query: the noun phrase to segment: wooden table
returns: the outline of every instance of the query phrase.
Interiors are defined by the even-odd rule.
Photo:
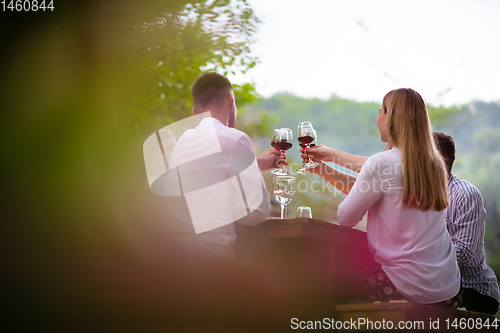
[[[266,268],[263,279],[277,283],[277,291],[273,296],[277,305],[266,319],[279,326],[286,325],[289,329],[291,318],[297,318],[301,320],[321,320],[335,316],[335,304],[344,303],[357,299],[364,298],[363,287],[367,282],[366,268],[374,264],[373,258],[369,251],[365,232],[313,219],[293,219],[281,220],[271,219],[255,227],[237,227],[237,238],[234,248],[238,260]]]

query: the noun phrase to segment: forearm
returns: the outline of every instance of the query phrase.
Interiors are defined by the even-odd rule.
[[[350,191],[356,180],[356,177],[346,174],[337,170],[325,163],[321,163],[317,170],[319,171],[316,173],[329,183],[331,184],[343,193],[347,195]]]
[[[330,157],[330,161],[342,166],[359,173],[362,167],[368,158],[368,157],[350,154],[337,150],[332,150]]]

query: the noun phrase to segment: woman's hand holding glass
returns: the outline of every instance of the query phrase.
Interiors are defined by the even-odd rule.
[[[299,143],[302,148],[307,148],[312,147],[317,145],[317,133],[310,121],[305,121],[298,124],[298,139]],[[303,174],[307,174],[310,172],[307,170],[314,168],[318,166],[318,163],[309,158],[307,161],[304,161],[301,169],[297,170],[297,173]]]
[[[333,161],[334,154],[334,150],[322,144],[316,146],[308,148],[301,148],[300,150],[301,154],[301,158],[306,159],[310,158],[314,161],[316,162],[325,161]]]

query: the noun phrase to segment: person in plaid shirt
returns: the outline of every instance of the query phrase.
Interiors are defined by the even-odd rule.
[[[462,286],[463,290],[461,306],[470,311],[480,312],[495,315],[499,309],[500,295],[496,277],[494,271],[485,263],[484,239],[486,212],[484,208],[481,194],[477,188],[467,181],[456,177],[451,172],[455,157],[455,144],[451,136],[441,132],[433,132],[436,145],[444,160],[449,177],[448,184],[448,191],[450,204],[447,208],[445,216],[448,230],[453,242],[461,275]]]

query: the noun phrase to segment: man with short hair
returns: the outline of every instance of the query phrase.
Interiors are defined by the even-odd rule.
[[[206,72],[197,78],[193,84],[192,89],[193,100],[195,105],[192,111],[194,115],[199,115],[209,111],[212,116],[206,116],[216,119],[223,125],[229,129],[228,132],[233,134],[231,136],[246,138],[244,140],[248,148],[253,151],[253,146],[247,145],[250,139],[245,133],[234,129],[237,115],[237,110],[234,93],[230,81],[224,76],[215,72]],[[283,158],[278,150],[270,149],[257,156],[257,162],[260,170],[263,171],[276,167],[277,162]]]
[[[447,228],[454,245],[460,270],[463,291],[461,307],[465,307],[467,310],[495,315],[499,308],[500,294],[496,276],[492,269],[485,264],[484,239],[486,212],[480,192],[476,187],[467,181],[456,177],[451,172],[455,157],[455,144],[451,136],[441,132],[434,132],[433,134],[437,148],[442,156],[445,163],[449,178],[448,183],[448,189],[450,205],[446,208],[446,216]]]
[[[224,76],[214,72],[206,72],[196,79],[192,86],[192,91],[194,103],[193,114],[201,120],[196,128],[186,130],[178,140],[172,150],[168,164],[169,171],[151,185],[152,192],[163,195],[174,187],[181,189],[176,198],[169,199],[172,220],[175,215],[175,221],[194,231],[198,240],[204,240],[207,244],[206,248],[224,257],[235,258],[231,246],[235,239],[234,222],[246,225],[255,225],[268,219],[270,211],[270,197],[265,185],[261,171],[275,167],[278,160],[282,158],[278,150],[270,149],[256,157],[250,138],[244,133],[234,128],[237,112],[234,93],[230,81]]]

